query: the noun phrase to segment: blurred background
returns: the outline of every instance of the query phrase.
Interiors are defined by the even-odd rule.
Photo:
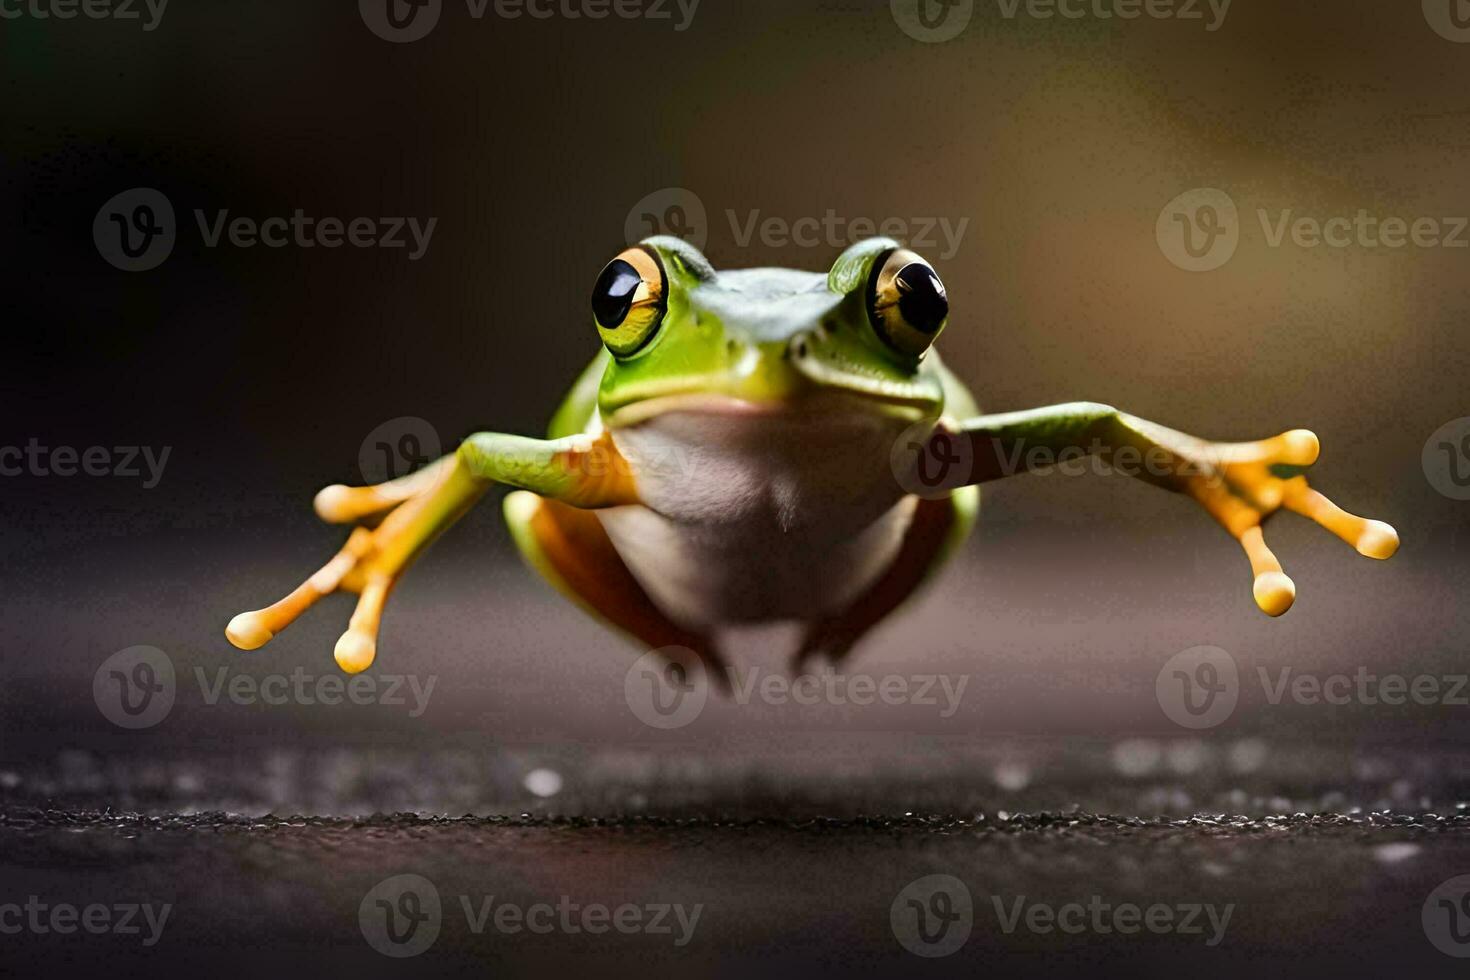
[[[1464,798],[1470,508],[1457,475],[1469,471],[1470,264],[1466,4],[1322,0],[1171,7],[1175,16],[1039,16],[1029,4],[752,0],[638,6],[640,17],[506,17],[447,0],[393,29],[382,4],[177,2],[127,18],[37,17],[29,5],[0,19],[0,320],[7,326],[0,445],[41,455],[0,480],[0,797],[14,805],[350,817],[397,810],[432,813],[833,815],[1083,809],[1132,814],[1416,811],[1456,820]],[[1031,475],[987,487],[979,531],[934,587],[877,630],[847,663],[847,673],[966,684],[953,704],[845,704],[711,698],[686,726],[664,730],[640,722],[624,686],[638,650],[598,627],[522,567],[493,502],[467,517],[414,567],[389,603],[368,703],[261,702],[258,684],[336,676],[331,654],[352,599],[332,596],[261,652],[240,654],[222,636],[231,615],[276,600],[340,546],[309,506],[319,486],[371,477],[379,441],[406,457],[481,429],[537,434],[597,345],[586,298],[599,269],[629,240],[656,227],[697,240],[716,266],[826,269],[845,245],[887,222],[933,261],[955,310],[940,350],[989,411],[1090,398],[1210,439],[1247,439],[1310,426],[1325,446],[1313,482],[1347,508],[1395,524],[1404,544],[1392,563],[1369,563],[1311,524],[1286,515],[1267,528],[1299,599],[1280,621],[1259,614],[1239,548],[1189,503],[1119,477]],[[1332,845],[1316,852],[1318,890],[1348,905],[1296,904],[1304,930],[1361,929],[1381,920],[1373,896],[1402,892],[1403,943],[1433,958],[1412,924],[1427,880],[1391,868],[1413,850],[1343,861]],[[200,223],[290,216],[434,222],[423,247],[333,247],[210,245]],[[1198,730],[1172,720],[1158,681],[1173,656],[1201,645],[1220,649],[1236,667],[1235,708]],[[163,652],[172,699],[139,727],[104,705],[109,657],[142,644]],[[1274,692],[1282,678],[1359,673],[1436,680],[1429,703],[1321,703]],[[1070,851],[1040,856],[1052,887],[1082,871],[1147,892],[1147,857],[1093,865]],[[729,650],[740,668],[784,675],[793,636],[778,627],[743,632]],[[160,220],[162,246],[137,261],[121,254],[113,215]],[[57,475],[57,447],[105,447],[104,475]],[[1337,245],[1315,241],[1303,218],[1355,229]],[[793,938],[769,907],[747,936]],[[1300,874],[1285,860],[1239,876],[1258,883]],[[1395,248],[1382,243],[1387,218],[1423,232]],[[272,891],[277,924],[298,921],[303,908]],[[1220,854],[1181,858],[1201,883]],[[1268,923],[1244,951],[1284,948]],[[9,853],[8,866],[41,875],[46,860]],[[738,848],[708,866],[740,878]],[[764,965],[832,938],[816,931]],[[1007,854],[1017,882],[1036,857]],[[914,866],[900,844],[894,889]],[[570,870],[602,882],[618,865]]]
[[[103,750],[348,738],[547,745],[672,742],[713,753],[720,738],[749,739],[756,758],[867,734],[879,746],[921,734],[983,744],[998,734],[1182,733],[1158,708],[1154,680],[1169,656],[1203,643],[1227,650],[1245,678],[1235,715],[1201,738],[1227,752],[1230,738],[1457,740],[1470,712],[1448,705],[1271,705],[1257,673],[1463,672],[1469,504],[1435,491],[1420,459],[1428,438],[1467,409],[1470,234],[1452,220],[1470,213],[1463,72],[1470,54],[1412,5],[1310,3],[1199,8],[1200,19],[1040,18],[986,4],[950,8],[951,40],[925,43],[903,4],[768,2],[668,7],[667,17],[507,19],[450,2],[427,37],[399,44],[352,4],[294,4],[288,13],[206,2],[167,8],[158,22],[24,17],[4,22],[3,262],[9,278],[5,446],[146,447],[164,464],[154,480],[140,452],[137,475],[4,477],[4,756],[17,764],[63,744]],[[1237,440],[1308,425],[1324,442],[1314,482],[1348,508],[1395,523],[1405,544],[1393,563],[1368,563],[1313,526],[1288,515],[1267,528],[1300,598],[1280,622],[1253,609],[1248,568],[1234,543],[1188,503],[1121,478],[1034,476],[991,486],[976,539],[930,593],[879,629],[848,666],[861,673],[971,675],[958,710],[710,703],[695,723],[670,734],[641,725],[622,696],[634,650],[583,617],[521,567],[494,505],[483,505],[416,566],[390,602],[375,672],[439,677],[428,711],[204,703],[194,668],[263,677],[297,668],[325,675],[352,600],[334,596],[260,653],[239,654],[221,636],[229,616],[282,595],[338,546],[340,531],[317,524],[309,499],[326,482],[360,482],[369,446],[404,425],[447,448],[477,428],[536,434],[598,344],[586,308],[591,281],[646,216],[702,242],[716,266],[826,269],[864,220],[897,223],[943,274],[956,311],[941,352],[991,411],[1091,398],[1202,436]],[[436,221],[420,258],[407,248],[208,246],[198,222],[293,215]],[[95,709],[91,678],[106,656],[140,643],[165,650],[182,678],[168,721],[143,732],[121,732]],[[124,272],[103,259],[92,224],[109,199],[137,187],[160,191],[176,214],[173,252],[153,270]],[[1238,211],[1228,261],[1206,272],[1176,266],[1165,208],[1199,187],[1222,190]],[[1280,222],[1354,216],[1437,220],[1443,247],[1272,243]],[[736,643],[737,662],[784,672],[790,636],[775,630]],[[825,221],[793,239],[751,225]]]

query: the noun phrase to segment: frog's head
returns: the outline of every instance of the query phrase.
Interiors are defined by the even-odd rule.
[[[610,428],[634,425],[667,412],[778,413],[795,408],[870,413],[910,422],[939,417],[945,395],[932,345],[948,319],[946,290],[932,267],[921,257],[886,237],[862,241],[845,250],[827,274],[768,269],[717,272],[695,248],[673,237],[654,237],[624,251],[605,268],[595,284],[592,301],[597,330],[611,356],[597,396],[601,417]]]

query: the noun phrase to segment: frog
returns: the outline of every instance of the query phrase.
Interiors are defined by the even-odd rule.
[[[593,286],[590,313],[600,345],[539,438],[491,431],[469,435],[454,451],[405,476],[365,486],[327,485],[313,500],[324,522],[353,526],[340,550],[282,600],[231,618],[225,637],[240,650],[259,649],[324,596],[343,590],[359,597],[333,655],[343,672],[356,674],[374,664],[385,602],[413,560],[496,486],[508,488],[501,507],[514,544],[531,568],[581,608],[647,651],[680,650],[718,673],[729,631],[754,624],[796,623],[794,666],[819,656],[839,666],[866,636],[924,588],[970,537],[979,517],[982,484],[1087,458],[1192,500],[1239,543],[1251,570],[1254,604],[1271,617],[1292,607],[1297,590],[1264,538],[1264,522],[1283,509],[1309,518],[1368,558],[1388,559],[1400,545],[1393,526],[1347,512],[1309,484],[1305,473],[1321,452],[1317,435],[1301,427],[1249,442],[1214,442],[1165,427],[1100,402],[1082,401],[988,415],[935,349],[951,318],[947,289],[931,262],[892,238],[870,238],[847,246],[826,273],[769,268],[718,271],[698,249],[678,237],[654,236],[624,249],[602,269]]]

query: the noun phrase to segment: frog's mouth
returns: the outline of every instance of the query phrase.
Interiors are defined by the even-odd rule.
[[[906,423],[913,423],[939,415],[939,403],[925,392],[897,390],[904,386],[891,386],[892,390],[858,390],[851,387],[814,387],[801,393],[770,397],[754,397],[748,392],[710,390],[707,385],[682,387],[670,384],[648,393],[629,393],[632,397],[620,399],[620,405],[603,407],[602,422],[607,428],[629,428],[667,414],[691,414],[725,416],[755,420],[765,417],[773,419],[807,416],[817,419],[839,416],[891,418]]]

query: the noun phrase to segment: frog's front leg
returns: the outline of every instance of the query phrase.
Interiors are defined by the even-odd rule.
[[[979,483],[1041,465],[1061,464],[1085,456],[1101,456],[1115,469],[1195,499],[1243,546],[1253,570],[1255,603],[1268,615],[1279,616],[1292,606],[1296,588],[1264,541],[1261,523],[1282,506],[1310,518],[1369,557],[1385,560],[1397,550],[1399,539],[1391,525],[1349,514],[1307,484],[1303,471],[1318,459],[1319,441],[1312,432],[1298,428],[1269,439],[1242,443],[1213,443],[1181,433],[1097,403],[1074,403],[1021,412],[977,417],[955,423],[940,422],[928,450],[940,459],[955,449],[942,440],[964,438],[974,467],[949,478],[956,485]]]
[[[335,658],[344,671],[355,674],[369,667],[376,656],[376,639],[383,608],[390,591],[413,558],[476,503],[492,484],[498,483],[527,490],[584,509],[638,502],[630,472],[609,437],[580,435],[556,440],[540,440],[496,433],[480,433],[467,438],[454,453],[406,477],[371,487],[328,486],[315,499],[317,514],[330,523],[349,523],[383,517],[376,527],[356,527],[340,552],[287,596],[268,607],[236,615],[227,626],[226,637],[237,647],[251,651],[265,644],[323,596],[342,589],[360,595],[348,628],[335,646]]]

